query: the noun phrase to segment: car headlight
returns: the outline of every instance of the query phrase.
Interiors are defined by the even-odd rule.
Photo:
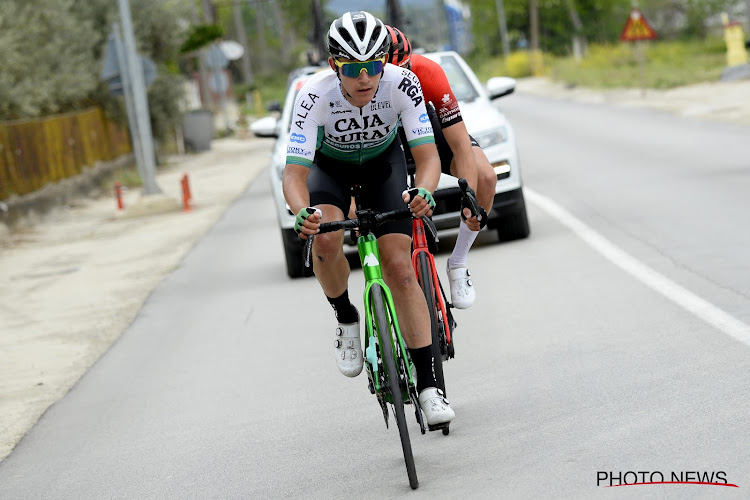
[[[507,130],[505,126],[502,126],[490,132],[479,135],[474,135],[475,140],[479,143],[480,147],[485,148],[493,145],[502,143],[508,141],[508,135]]]

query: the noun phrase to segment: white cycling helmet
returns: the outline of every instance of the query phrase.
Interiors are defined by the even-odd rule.
[[[328,51],[333,58],[342,58],[363,61],[380,58],[387,55],[390,47],[390,39],[384,24],[370,13],[362,11],[356,11],[347,13],[332,22],[328,34]]]

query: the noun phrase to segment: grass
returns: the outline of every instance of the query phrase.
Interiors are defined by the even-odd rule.
[[[143,182],[138,172],[136,164],[133,163],[126,166],[118,167],[107,175],[102,181],[101,186],[104,189],[111,189],[118,181],[123,187],[132,188],[137,188],[142,186]]]
[[[283,105],[285,94],[288,73],[264,76],[257,77],[255,82],[260,96],[260,104],[253,102],[251,106],[244,98],[245,95],[250,89],[239,86],[235,93],[241,98],[241,111],[244,116],[265,116],[267,113],[267,105],[273,101],[278,101]]]
[[[663,89],[710,81],[717,81],[726,65],[726,50],[723,38],[703,41],[664,41],[642,42],[643,68],[643,82],[647,88]],[[544,54],[544,75],[568,85],[595,88],[624,88],[641,86],[641,69],[638,62],[636,46],[631,43],[620,43],[611,45],[593,45],[589,47],[586,58],[578,62],[572,57],[557,58]],[[502,58],[485,59],[472,65],[480,79],[485,82],[491,76],[506,75],[518,78],[532,75],[528,55],[522,52],[512,53],[507,61]]]

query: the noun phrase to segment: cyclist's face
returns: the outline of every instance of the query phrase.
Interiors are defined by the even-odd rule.
[[[367,71],[361,71],[357,77],[347,77],[338,71],[343,91],[348,101],[354,105],[361,108],[366,105],[373,99],[378,87],[382,72],[375,75],[369,75]],[[337,69],[332,57],[329,62],[334,71]],[[345,59],[339,59],[340,62],[355,62]]]

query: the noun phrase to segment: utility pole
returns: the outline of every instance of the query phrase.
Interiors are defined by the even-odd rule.
[[[202,0],[203,11],[205,19],[208,24],[215,24],[215,14],[213,5],[212,0]]]
[[[535,52],[539,50],[539,32],[538,11],[537,0],[529,0],[530,29],[530,45],[529,47],[532,52]]]
[[[572,23],[574,27],[573,44],[573,48],[574,58],[577,60],[581,60],[584,56],[586,52],[586,40],[583,34],[583,26],[574,3],[574,0],[566,0],[566,3]]]
[[[258,0],[253,0],[255,11],[255,25],[257,37],[257,45],[259,57],[255,59],[260,61],[260,71],[262,75],[268,75],[268,60],[267,53],[268,55],[264,22],[262,12],[263,3]]]
[[[137,122],[131,82],[121,37],[119,25],[114,22],[112,34],[117,62],[120,70],[120,78],[122,83],[124,99],[126,104],[126,111],[134,153],[136,160],[136,164],[139,175],[142,179],[146,179],[146,173],[143,168],[145,164]]]
[[[205,59],[206,53],[206,49],[200,49],[199,54],[199,65],[200,81],[203,91],[202,95],[204,99],[204,103],[212,112],[215,111],[215,104],[212,93],[210,88],[208,71],[207,71]],[[211,0],[202,0],[203,17],[206,24],[214,24],[214,12]]]
[[[529,53],[532,72],[534,76],[539,76],[542,72],[542,58],[541,53],[539,50],[539,24],[537,0],[529,0],[530,22],[530,42]]]
[[[310,63],[317,64],[323,61],[327,58],[327,46],[326,35],[327,31],[323,21],[321,4],[319,0],[312,0],[311,12],[312,16],[312,28],[311,39],[310,41],[313,48],[312,60]]]
[[[386,24],[396,27],[400,29],[405,29],[402,12],[399,1],[397,0],[387,0],[386,19]]]
[[[129,2],[129,0],[118,0],[123,32],[126,66],[133,93],[133,101],[144,166],[142,170],[145,175],[143,179],[143,194],[148,195],[163,193],[155,179],[155,158],[152,133],[148,103],[142,67],[137,52]]]
[[[241,60],[241,68],[243,79],[243,83],[251,85],[253,82],[253,76],[250,61],[249,48],[247,40],[246,32],[242,16],[241,4],[241,0],[234,0],[233,5],[233,14],[235,31],[238,41],[242,46],[244,51]]]
[[[507,59],[510,54],[510,49],[507,31],[507,25],[505,13],[503,0],[496,0],[496,8],[498,17],[498,21],[504,57]]]

